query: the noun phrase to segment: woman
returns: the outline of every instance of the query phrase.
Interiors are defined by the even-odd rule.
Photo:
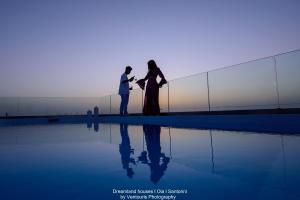
[[[138,81],[137,82],[143,90],[145,83],[145,81],[148,80],[145,94],[143,112],[144,115],[159,115],[160,113],[159,100],[159,87],[162,87],[163,84],[167,83],[164,76],[161,71],[157,66],[154,60],[150,60],[148,63],[148,72],[144,79],[142,79]],[[157,77],[158,75],[161,79],[160,83],[157,83],[156,79]]]

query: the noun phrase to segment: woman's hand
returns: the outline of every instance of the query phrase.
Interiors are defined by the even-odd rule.
[[[137,81],[136,82],[142,90],[144,90],[145,84],[145,83],[144,79],[141,79]]]
[[[160,88],[165,84],[168,82],[164,79],[161,79],[161,80],[158,85]]]

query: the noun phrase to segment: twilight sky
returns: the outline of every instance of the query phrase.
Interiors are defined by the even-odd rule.
[[[163,0],[152,1],[142,0],[111,1],[81,0],[51,0],[47,1],[39,0],[0,0],[0,96],[100,96],[117,93],[120,76],[123,72],[126,65],[131,65],[137,78],[141,78],[147,73],[147,61],[152,58],[156,61],[168,80],[214,69],[300,48],[300,28],[299,24],[300,14],[300,0],[235,0],[220,1],[206,0],[191,1]]]

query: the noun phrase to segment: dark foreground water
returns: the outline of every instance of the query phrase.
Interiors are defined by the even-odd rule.
[[[101,124],[94,126],[82,124],[72,125],[52,125],[8,127],[0,127],[0,199],[54,199],[95,199],[99,200],[128,198],[143,199],[199,199],[300,199],[300,137],[296,135],[285,135],[223,131],[182,129],[154,126],[137,126],[114,124]]]

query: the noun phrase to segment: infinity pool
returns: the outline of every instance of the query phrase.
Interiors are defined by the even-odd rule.
[[[95,199],[99,200],[116,199],[140,199],[144,198],[151,199],[245,199],[300,199],[300,161],[299,157],[300,149],[300,138],[298,134],[288,135],[225,131],[173,128],[150,125],[137,126],[122,124],[70,124],[66,125],[47,125],[0,127],[0,199],[6,200],[11,199],[56,199]],[[156,195],[148,195],[152,190]]]

